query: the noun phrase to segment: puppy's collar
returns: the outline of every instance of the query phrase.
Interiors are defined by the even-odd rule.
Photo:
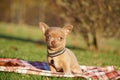
[[[62,54],[66,51],[66,48],[63,48],[63,49],[59,51],[54,53],[49,53],[48,51],[48,56],[50,57],[54,57],[58,56]]]

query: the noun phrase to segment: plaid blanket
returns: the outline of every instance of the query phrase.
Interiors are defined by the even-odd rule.
[[[83,74],[78,74],[66,75],[62,73],[58,72],[54,73],[51,72],[49,68],[47,63],[45,62],[31,61],[27,61],[18,59],[4,58],[0,58],[0,71],[13,72],[27,74],[32,74],[44,76],[60,77],[78,77],[87,79],[100,80],[107,80],[111,79],[112,80],[116,79],[120,79],[120,71],[118,71],[114,70],[114,66],[100,67],[92,66],[88,66],[80,65],[80,67],[82,70]]]

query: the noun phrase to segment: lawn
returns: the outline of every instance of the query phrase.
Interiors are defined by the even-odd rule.
[[[0,57],[3,58],[17,58],[26,60],[31,61],[41,61],[45,62],[46,60],[46,46],[44,41],[44,37],[40,30],[38,26],[19,25],[17,24],[8,24],[1,22],[0,25]],[[120,50],[119,52],[120,44],[120,40],[113,40],[115,39],[107,40],[107,41],[106,45],[109,46],[109,49],[101,51],[102,52],[94,51],[90,51],[85,49],[86,46],[84,40],[79,36],[75,36],[72,34],[68,36],[67,41],[67,47],[69,48],[74,52],[77,57],[79,64],[83,65],[94,66],[107,66],[112,65],[116,66],[116,69],[119,69],[120,63]],[[4,72],[0,72],[0,80],[48,80],[46,79],[53,80],[65,80],[69,79],[74,80],[71,78],[57,78],[49,77],[34,75],[29,75],[13,73]],[[75,39],[74,40],[74,41],[71,40]]]

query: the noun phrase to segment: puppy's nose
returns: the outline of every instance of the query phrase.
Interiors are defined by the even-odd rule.
[[[50,43],[53,45],[55,45],[55,41],[54,40]]]

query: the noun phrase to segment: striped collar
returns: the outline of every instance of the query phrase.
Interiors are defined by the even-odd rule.
[[[62,54],[66,51],[66,48],[63,48],[63,49],[54,53],[49,53],[48,51],[48,56],[50,57],[54,57],[58,56]]]

